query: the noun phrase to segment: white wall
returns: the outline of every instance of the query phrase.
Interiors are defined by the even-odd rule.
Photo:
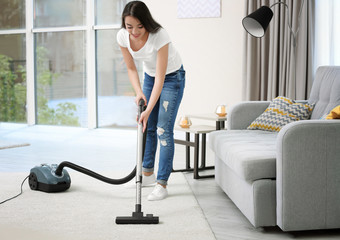
[[[187,73],[186,78],[186,86],[184,95],[178,116],[189,114],[205,113],[214,112],[217,104],[226,104],[229,106],[237,102],[241,101],[242,93],[242,67],[243,45],[244,30],[241,23],[244,13],[244,1],[234,0],[221,0],[221,18],[203,18],[181,19],[177,19],[177,0],[144,0],[156,21],[158,21],[168,32],[172,40],[180,54],[184,63],[184,67]]]

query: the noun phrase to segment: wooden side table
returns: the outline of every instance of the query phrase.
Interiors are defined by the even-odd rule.
[[[214,177],[214,175],[209,175],[199,176],[199,170],[214,169],[214,166],[206,166],[206,134],[216,130],[213,126],[190,126],[190,128],[182,128],[176,126],[174,130],[183,131],[186,133],[186,139],[184,140],[174,139],[175,144],[186,145],[186,168],[177,170],[173,170],[173,172],[193,171],[193,175],[194,179]],[[194,147],[194,166],[195,167],[191,168],[190,163],[190,147]],[[199,152],[200,138],[200,134],[202,139],[201,144],[202,142],[201,157],[201,166],[199,166]],[[190,142],[190,133],[192,133],[196,136],[194,142]]]

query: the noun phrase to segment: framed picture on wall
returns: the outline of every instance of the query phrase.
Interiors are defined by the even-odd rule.
[[[216,18],[221,17],[221,0],[208,0],[210,1],[204,0],[177,0],[177,17],[180,18]]]

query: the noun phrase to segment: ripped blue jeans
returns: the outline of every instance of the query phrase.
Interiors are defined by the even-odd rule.
[[[161,184],[166,185],[172,169],[174,154],[174,141],[173,132],[176,116],[182,99],[185,83],[185,73],[183,66],[175,72],[166,75],[162,91],[159,99],[152,111],[148,119],[146,143],[143,162],[143,172],[153,172],[154,170],[155,156],[157,148],[158,138],[160,143],[159,160],[157,178],[157,182]],[[149,102],[154,83],[154,78],[145,73],[143,88],[143,92]]]

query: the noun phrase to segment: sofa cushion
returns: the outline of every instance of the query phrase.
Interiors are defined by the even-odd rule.
[[[258,130],[222,130],[220,131],[216,131],[209,134],[209,147],[215,152],[216,156],[231,168],[239,177],[249,181],[266,178],[276,178],[276,138],[278,133]]]
[[[256,130],[275,131],[279,132],[283,126],[291,122],[301,120],[305,120],[309,119],[313,109],[313,105],[305,104],[301,103],[297,103],[293,100],[287,97],[279,96],[274,99],[270,104],[267,109],[248,126],[247,130]]]

